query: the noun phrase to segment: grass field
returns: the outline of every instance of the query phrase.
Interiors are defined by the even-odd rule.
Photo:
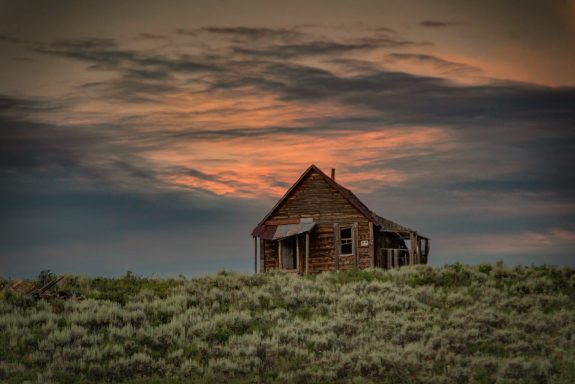
[[[141,278],[130,274],[118,279],[68,276],[57,289],[76,291],[86,298],[80,301],[55,299],[38,301],[3,290],[0,294],[0,382],[195,382],[257,383],[262,382],[301,383],[575,383],[575,270],[566,268],[532,267],[509,268],[501,264],[469,267],[457,264],[440,268],[417,266],[390,271],[372,270],[301,276],[278,273],[251,276],[225,272],[204,278]]]

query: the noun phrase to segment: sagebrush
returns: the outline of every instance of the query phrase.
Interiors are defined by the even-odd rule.
[[[375,383],[575,383],[575,271],[569,268],[535,267],[509,268],[503,265],[464,266],[457,264],[440,268],[425,266],[404,267],[398,270],[356,270],[305,276],[277,273],[250,276],[225,272],[205,278],[142,278],[130,274],[118,279],[67,276],[58,289],[74,291],[87,298],[83,301],[65,300],[36,300],[4,291],[0,297],[0,380],[7,382],[212,382],[243,383],[269,382],[294,383],[370,382]]]

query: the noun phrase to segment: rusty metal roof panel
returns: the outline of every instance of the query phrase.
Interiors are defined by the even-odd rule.
[[[261,225],[257,227],[256,227],[252,233],[252,236],[267,240],[272,240],[274,235],[276,231],[277,225]]]
[[[304,233],[311,231],[315,226],[315,222],[301,222],[298,224],[294,224],[278,225],[272,240],[277,240]]]

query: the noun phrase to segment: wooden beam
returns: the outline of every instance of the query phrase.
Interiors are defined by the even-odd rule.
[[[373,268],[375,264],[375,259],[374,261],[375,255],[375,245],[374,236],[373,223],[369,221],[369,249],[370,263],[370,267]]]
[[[416,242],[416,237],[415,233],[411,232],[410,233],[410,240],[409,259],[409,265],[411,265],[415,264],[415,249],[417,245]]]
[[[257,274],[258,270],[258,239],[255,235],[254,237],[254,274]]]
[[[341,247],[340,240],[340,233],[339,224],[335,223],[334,224],[334,249],[335,265],[335,269],[339,271],[339,261],[340,245]]]
[[[299,273],[300,271],[300,260],[299,243],[299,235],[296,235],[296,269]]]
[[[309,272],[309,241],[310,237],[309,236],[309,232],[306,232],[306,238],[305,247],[306,245],[305,254],[305,273],[308,274]]]
[[[284,269],[283,268],[282,264],[281,245],[281,240],[278,240],[278,270]]]
[[[264,240],[260,238],[259,245],[259,260],[260,264],[259,269],[261,273],[265,272],[265,245]]]
[[[358,224],[357,222],[353,224],[352,229],[352,247],[354,255],[354,258],[355,268],[359,268],[359,243],[358,228]]]

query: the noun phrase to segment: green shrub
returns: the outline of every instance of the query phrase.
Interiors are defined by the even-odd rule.
[[[437,268],[422,265],[391,270],[355,270],[304,276],[276,272],[251,276],[224,271],[216,275],[193,279],[145,278],[129,273],[117,279],[68,276],[59,285],[59,289],[78,292],[85,300],[36,300],[4,290],[0,303],[0,382],[120,382],[133,383],[214,382],[241,383],[266,382],[297,383],[461,383],[570,383],[575,381],[575,295],[575,272],[568,268],[538,267],[509,267],[500,263],[473,267],[459,264]]]

